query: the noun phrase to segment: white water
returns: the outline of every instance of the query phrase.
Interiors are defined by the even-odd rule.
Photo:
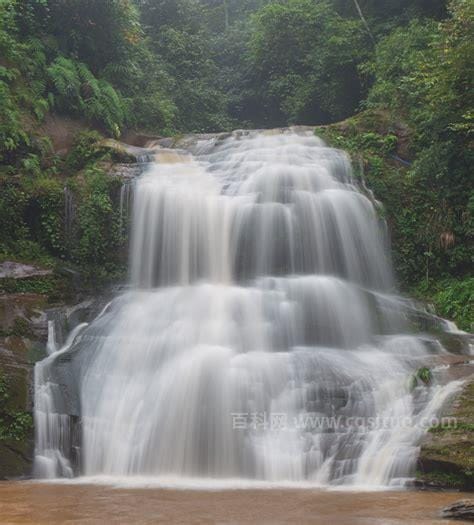
[[[232,479],[331,485],[377,486],[401,483],[414,472],[419,441],[431,418],[461,383],[413,387],[411,377],[434,350],[408,329],[406,303],[393,295],[394,286],[383,225],[371,201],[354,186],[350,164],[344,153],[329,148],[308,132],[287,131],[279,134],[237,133],[223,140],[212,138],[196,142],[189,153],[162,152],[134,188],[131,249],[131,290],[119,297],[63,349],[38,365],[36,375],[37,474],[44,477],[71,476],[69,419],[63,413],[71,393],[54,382],[57,366],[69,369],[70,383],[77,393],[82,423],[81,474],[102,479],[151,476],[170,479]]]

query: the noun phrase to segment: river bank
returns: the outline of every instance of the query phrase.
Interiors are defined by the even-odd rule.
[[[390,491],[386,492],[345,492],[336,491],[279,489],[267,490],[236,490],[214,491],[162,489],[126,489],[107,486],[59,484],[26,482],[1,482],[0,487],[0,514],[3,523],[41,524],[70,523],[92,524],[97,523],[133,523],[137,524],[156,523],[270,523],[275,524],[300,523],[344,525],[349,524],[408,524],[412,525],[462,523],[463,521],[442,519],[439,514],[442,508],[468,496],[458,493]]]

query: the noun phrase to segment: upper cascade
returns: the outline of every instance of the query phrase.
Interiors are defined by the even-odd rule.
[[[136,184],[131,257],[132,284],[144,288],[173,284],[186,285],[201,279],[216,282],[240,282],[271,275],[316,274],[333,275],[370,288],[387,290],[394,287],[383,224],[369,198],[358,191],[353,179],[350,161],[345,153],[328,147],[310,132],[295,133],[288,130],[279,134],[253,132],[197,141],[193,148],[195,155],[157,155],[157,161]]]

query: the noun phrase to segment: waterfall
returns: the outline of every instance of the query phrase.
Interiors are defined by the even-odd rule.
[[[120,189],[119,202],[119,229],[122,235],[127,228],[127,222],[129,217],[131,197],[132,193],[132,182],[129,180],[125,180],[121,185]]]
[[[430,420],[460,385],[459,380],[445,384],[435,373],[430,386],[416,382],[415,371],[446,350],[429,335],[417,333],[410,319],[411,302],[396,296],[385,226],[370,196],[357,186],[347,154],[328,147],[308,130],[292,129],[269,132],[238,132],[183,141],[184,151],[158,149],[155,160],[133,186],[130,260],[131,288],[113,301],[94,322],[80,330],[65,346],[36,367],[36,463],[49,466],[38,470],[42,476],[138,476],[210,478],[314,483],[320,485],[390,485],[403,483],[414,472],[420,440]],[[80,462],[69,456],[71,417],[80,418]]]
[[[65,186],[63,192],[64,190],[64,232],[67,239],[69,239],[73,234],[73,227],[75,219],[76,213],[76,208],[74,196],[73,192],[71,191],[69,187]]]

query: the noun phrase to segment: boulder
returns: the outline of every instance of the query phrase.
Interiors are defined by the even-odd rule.
[[[35,277],[40,277],[48,275],[52,275],[52,270],[40,268],[32,265],[17,262],[9,261],[5,261],[0,263],[0,279],[19,279]]]
[[[474,521],[474,499],[464,499],[455,502],[442,509],[442,517],[448,519],[457,519],[467,521]]]
[[[142,162],[148,158],[150,154],[150,150],[143,148],[134,146],[112,139],[111,138],[100,140],[99,145],[102,149],[110,151],[115,162],[124,163],[137,163]]]

